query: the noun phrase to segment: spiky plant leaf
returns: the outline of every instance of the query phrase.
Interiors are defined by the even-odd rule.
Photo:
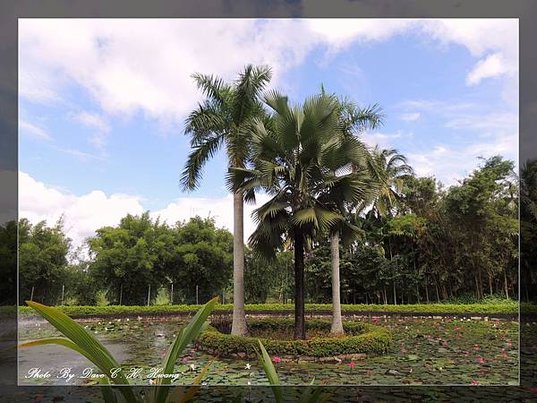
[[[261,352],[260,358],[262,365],[264,371],[271,385],[274,396],[277,403],[283,403],[284,401],[281,387],[280,386],[280,381],[278,375],[270,357],[265,348],[259,339],[258,342]]]

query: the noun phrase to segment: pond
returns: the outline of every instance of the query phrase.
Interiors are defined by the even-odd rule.
[[[354,361],[343,361],[339,363],[283,362],[274,363],[282,383],[290,385],[309,384],[313,380],[316,385],[421,385],[441,384],[459,385],[518,385],[519,363],[519,322],[507,320],[476,320],[468,318],[443,317],[427,318],[387,316],[352,318],[387,327],[393,334],[393,345],[387,355],[371,356]],[[99,338],[123,366],[123,371],[131,376],[133,384],[148,385],[160,366],[169,346],[184,323],[184,318],[162,317],[105,318],[107,319],[76,319]],[[59,346],[50,345],[19,349],[19,385],[71,385],[96,383],[99,372],[89,361],[71,350]],[[254,360],[216,358],[191,347],[177,363],[175,384],[189,384],[207,363],[213,362],[203,382],[209,385],[268,385],[267,380],[260,363]],[[60,335],[47,322],[35,317],[25,317],[19,321],[19,341]]]

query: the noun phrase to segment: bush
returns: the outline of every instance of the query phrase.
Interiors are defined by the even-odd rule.
[[[324,335],[315,337],[305,340],[286,340],[261,337],[255,337],[255,333],[260,331],[264,332],[271,331],[276,334],[282,330],[292,332],[294,325],[293,319],[271,318],[270,319],[248,320],[248,326],[253,337],[243,337],[222,333],[218,328],[228,327],[227,323],[213,321],[214,326],[210,326],[200,337],[197,343],[200,348],[213,354],[221,356],[237,356],[243,358],[255,358],[259,338],[269,354],[278,355],[290,358],[315,359],[323,357],[329,357],[358,354],[382,354],[388,351],[392,338],[391,333],[382,327],[356,321],[347,321],[343,324],[347,335],[341,336],[329,336],[331,322],[326,320],[316,319],[306,321],[306,332],[314,330],[323,331]]]
[[[505,300],[501,303],[457,304],[426,304],[392,305],[359,304],[355,305],[342,305],[342,313],[347,314],[410,314],[433,315],[507,315],[514,316],[518,314],[518,301]],[[142,315],[193,314],[199,309],[201,305],[164,305],[140,306],[110,305],[108,306],[69,306],[59,307],[62,311],[72,317],[80,317],[91,316],[95,317],[114,316]],[[245,313],[286,314],[294,314],[294,304],[247,304]],[[306,304],[306,314],[331,314],[331,304]],[[232,304],[220,304],[213,311],[228,314],[232,312]],[[30,307],[20,307],[18,311],[22,314],[31,312]],[[102,304],[107,302],[105,298]]]

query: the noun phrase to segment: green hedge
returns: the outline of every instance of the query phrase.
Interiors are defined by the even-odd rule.
[[[353,314],[359,314],[363,313],[372,314],[396,313],[407,314],[457,314],[480,315],[503,314],[514,315],[518,314],[518,304],[515,300],[498,304],[422,304],[400,305],[380,305],[372,304],[342,305],[342,313]],[[124,315],[138,315],[187,314],[194,313],[202,306],[198,305],[155,305],[153,306],[65,306],[59,308],[65,313],[73,317]],[[246,313],[284,313],[293,314],[295,305],[290,304],[250,304],[246,306]],[[325,313],[331,313],[331,304],[306,304],[306,314]],[[232,304],[221,304],[216,307],[215,312],[228,313],[232,311]],[[31,313],[32,309],[28,307],[19,307],[19,314]],[[535,307],[530,304],[522,304],[522,309],[530,309],[535,313]]]
[[[313,358],[328,357],[365,353],[370,354],[382,354],[388,351],[392,340],[392,335],[388,330],[382,327],[355,321],[344,321],[344,328],[347,335],[335,337],[329,335],[331,323],[327,320],[313,319],[306,321],[306,331],[313,329],[321,330],[326,332],[326,337],[316,337],[306,340],[278,340],[255,336],[255,330],[280,330],[284,329],[292,332],[295,322],[291,319],[279,318],[266,318],[258,320],[248,320],[249,331],[254,334],[254,337],[243,337],[222,333],[211,325],[198,339],[197,344],[201,349],[220,356],[237,356],[247,358],[255,358],[258,347],[258,341],[260,339],[269,354],[287,357]]]

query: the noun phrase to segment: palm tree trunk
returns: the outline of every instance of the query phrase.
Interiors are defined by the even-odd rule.
[[[507,269],[505,269],[504,272],[504,283],[505,295],[507,299],[509,298],[508,287],[507,275],[506,273]]]
[[[396,292],[395,279],[393,282],[393,293],[394,305],[397,305],[397,296]]]
[[[233,210],[234,218],[233,256],[233,316],[231,334],[243,336],[247,334],[247,327],[245,315],[244,300],[244,267],[245,263],[244,256],[244,250],[243,197],[241,193],[236,192],[233,196],[234,212]]]
[[[295,322],[294,339],[305,339],[305,315],[304,292],[304,241],[302,231],[299,229],[295,229],[294,234],[294,250],[295,282]]]
[[[340,335],[344,334],[344,329],[343,329],[341,312],[340,291],[340,267],[339,244],[339,235],[337,232],[332,235],[330,241],[332,269],[332,317],[331,334]]]

